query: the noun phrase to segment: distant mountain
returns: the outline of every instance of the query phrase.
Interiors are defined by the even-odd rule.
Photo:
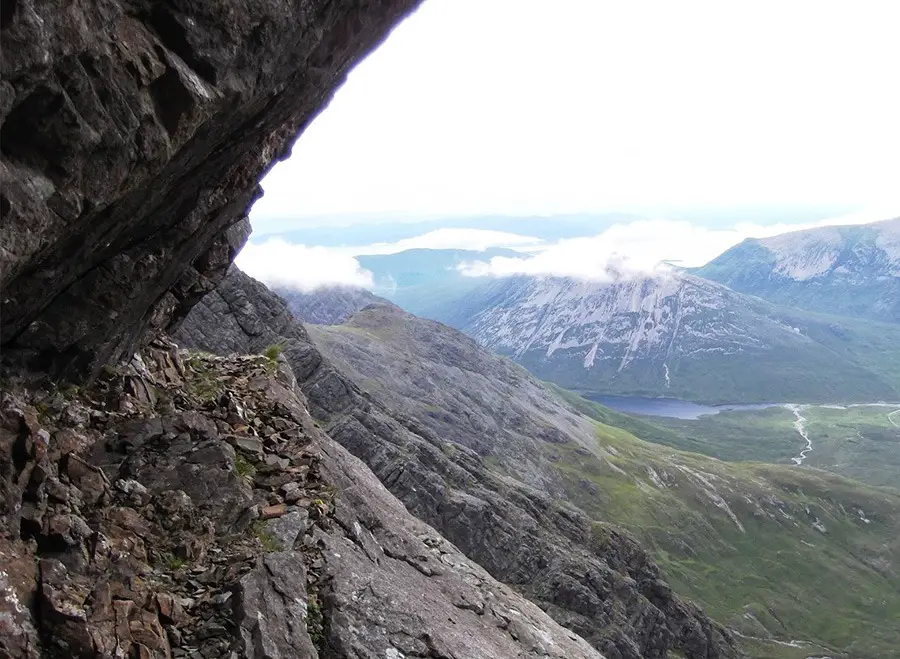
[[[773,302],[811,310],[900,323],[900,218],[865,225],[829,227],[793,232],[765,239],[749,239],[728,250],[705,266],[694,270],[695,274],[724,284],[737,291],[751,294]]]
[[[356,312],[372,304],[382,304],[392,306],[392,303],[362,288],[343,286],[332,286],[317,289],[311,292],[304,292],[283,288],[272,289],[286,301],[291,312],[296,318],[306,323],[327,325],[340,324]]]
[[[519,362],[539,377],[565,387],[593,393],[672,397],[705,402],[854,402],[900,399],[900,327],[891,324],[823,316],[781,307],[735,292],[720,284],[686,273],[673,271],[664,275],[624,280],[611,284],[550,277],[515,277],[486,281],[463,300],[447,305],[438,318],[468,333],[482,344]]]
[[[363,255],[356,258],[363,268],[372,272],[375,283],[375,293],[393,302],[409,312],[428,317],[439,312],[447,301],[465,296],[468,291],[478,286],[480,281],[464,276],[458,270],[459,265],[467,262],[489,260],[496,256],[521,257],[521,253],[505,248],[491,248],[484,251],[451,249],[412,249],[389,255]]]

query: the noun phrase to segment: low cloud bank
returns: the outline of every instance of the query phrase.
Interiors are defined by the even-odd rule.
[[[811,223],[763,225],[743,223],[724,229],[711,229],[694,225],[687,221],[657,220],[644,220],[614,225],[597,236],[569,239],[544,247],[537,254],[520,257],[495,257],[487,261],[477,261],[461,264],[457,269],[466,276],[485,276],[540,275],[570,277],[591,281],[608,282],[626,278],[654,275],[671,272],[672,266],[697,267],[704,265],[731,247],[748,238],[764,238],[790,232],[820,227],[869,223],[895,216],[889,213],[866,212]]]
[[[373,274],[362,268],[354,257],[329,248],[292,244],[279,239],[271,239],[261,243],[248,243],[235,260],[237,265],[248,274],[268,285],[307,292],[330,286],[346,286],[370,289],[374,287]]]
[[[701,265],[742,239],[735,231],[715,231],[693,226],[688,221],[642,220],[624,224],[616,224],[597,236],[563,240],[532,256],[520,258],[496,257],[489,260],[462,264],[458,269],[464,274],[470,276],[553,275],[604,282],[671,271],[671,265],[690,266]]]
[[[596,236],[574,238],[547,245],[539,238],[501,231],[463,228],[444,228],[391,243],[338,247],[314,247],[289,243],[280,238],[248,243],[236,261],[244,271],[269,285],[287,287],[307,292],[326,286],[342,285],[373,289],[373,274],[362,268],[355,257],[360,255],[393,254],[412,249],[453,249],[479,251],[504,246],[521,253],[522,257],[498,257],[461,264],[458,268],[463,275],[503,277],[522,274],[560,276],[603,282],[672,272],[673,266],[694,267],[703,265],[746,238],[764,238],[788,232],[827,226],[868,223],[897,216],[897,205],[891,208],[839,217],[813,223],[765,225],[742,223],[729,228],[710,229],[684,221],[658,219],[616,224]]]
[[[542,243],[540,238],[505,232],[492,230],[461,228],[441,228],[418,236],[389,243],[378,243],[341,249],[354,255],[378,255],[393,254],[412,249],[451,249],[481,251],[492,248],[510,248],[515,249],[532,248]]]

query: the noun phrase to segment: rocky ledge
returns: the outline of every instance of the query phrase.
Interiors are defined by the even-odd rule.
[[[500,658],[521,657],[598,658],[602,656],[577,635],[557,625],[544,612],[494,579],[426,524],[412,517],[365,466],[335,443],[313,422],[289,366],[275,355],[225,358],[179,350],[159,339],[126,366],[107,370],[89,389],[9,386],[0,405],[2,454],[13,459],[0,463],[4,529],[0,545],[0,655],[15,657],[388,657]]]

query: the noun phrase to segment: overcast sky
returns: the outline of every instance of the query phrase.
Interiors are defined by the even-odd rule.
[[[297,142],[291,159],[278,165],[262,183],[267,193],[251,213],[255,222],[298,216],[361,215],[534,214],[676,206],[735,206],[745,204],[877,204],[896,196],[900,172],[900,92],[897,41],[900,2],[790,0],[742,2],[559,0],[427,0],[418,12],[398,27],[381,48],[355,69],[332,103]]]

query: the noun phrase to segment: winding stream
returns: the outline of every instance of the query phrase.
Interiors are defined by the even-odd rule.
[[[802,406],[794,404],[787,404],[783,406],[795,415],[794,427],[798,433],[806,442],[806,447],[802,449],[798,456],[791,458],[796,465],[802,465],[807,456],[812,451],[813,446],[807,432],[806,425],[807,419],[801,414]]]

